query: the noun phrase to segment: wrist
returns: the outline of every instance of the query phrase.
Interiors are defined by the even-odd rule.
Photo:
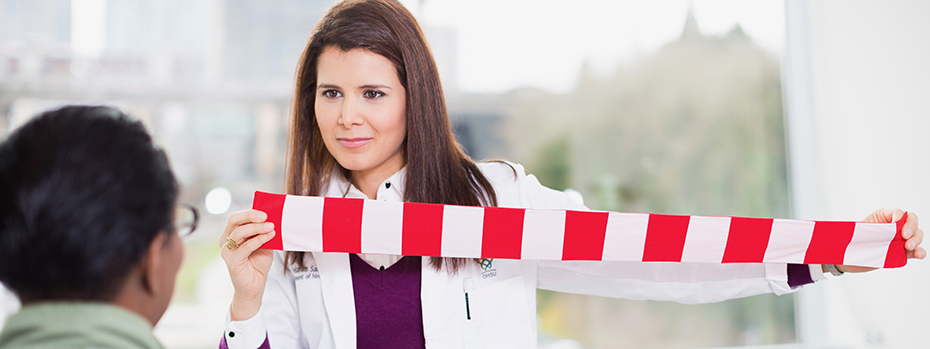
[[[242,297],[236,293],[230,306],[230,319],[233,321],[242,321],[250,319],[256,315],[260,309],[262,304],[261,297]]]
[[[845,273],[841,268],[840,270],[840,265],[839,265],[826,264],[822,265],[825,272],[829,272],[830,273],[834,276],[840,276],[844,274]]]

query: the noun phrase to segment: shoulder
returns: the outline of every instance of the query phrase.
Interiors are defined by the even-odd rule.
[[[563,209],[586,210],[584,206],[577,204],[566,194],[560,191],[550,189],[541,184],[533,174],[527,174],[523,166],[519,164],[505,161],[492,161],[494,162],[479,163],[478,168],[493,186],[500,207],[516,207],[546,209]]]
[[[520,165],[515,163],[503,161],[493,161],[489,162],[478,163],[478,168],[492,186],[496,195],[498,207],[526,207],[527,204],[522,190],[526,176],[524,168]]]
[[[494,185],[501,184],[515,183],[518,180],[526,176],[524,167],[521,165],[516,163],[500,160],[502,161],[494,161],[478,163],[477,165],[482,174]]]

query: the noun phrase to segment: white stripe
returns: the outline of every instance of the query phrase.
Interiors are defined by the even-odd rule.
[[[889,245],[897,233],[896,226],[884,224],[881,225],[872,223],[856,223],[852,239],[847,248],[844,259],[843,264],[880,268],[884,266],[885,258]]]
[[[287,195],[282,210],[281,228],[280,232],[284,250],[301,251],[322,251],[322,221],[324,201],[323,197],[298,196]]]
[[[561,260],[564,236],[565,218],[565,211],[557,210],[526,210],[524,218],[521,259],[549,260]]]
[[[782,219],[774,219],[768,245],[766,251],[764,258],[764,262],[769,263],[794,263],[803,264],[808,247],[812,238],[815,222],[811,221],[792,220]]]
[[[443,210],[441,253],[445,257],[480,258],[483,234],[483,227],[484,207],[478,207],[458,206],[452,205],[446,205]]]
[[[717,263],[721,263],[725,250],[729,232],[731,217],[721,217],[691,216],[690,219],[683,251],[681,262],[696,262]]]
[[[608,218],[602,258],[605,261],[642,261],[644,247],[648,226],[649,214],[625,213],[610,212]]]
[[[403,206],[403,202],[387,202],[371,200],[365,200],[361,226],[361,253],[402,255]]]

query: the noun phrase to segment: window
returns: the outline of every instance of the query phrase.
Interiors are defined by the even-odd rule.
[[[784,39],[783,2],[776,0],[758,3],[694,1],[530,1],[460,2],[434,0],[404,2],[421,22],[439,66],[458,139],[475,159],[502,158],[522,163],[548,187],[579,192],[589,208],[615,211],[781,217],[788,215],[784,133],[779,62]],[[232,291],[224,286],[225,267],[219,258],[214,233],[221,231],[228,212],[248,208],[253,190],[281,191],[287,120],[294,68],[313,26],[333,1],[158,0],[112,1],[0,0],[0,113],[0,135],[43,110],[68,103],[112,103],[143,120],[167,151],[183,188],[181,201],[195,204],[206,214],[204,199],[213,188],[226,188],[231,195],[229,203],[204,215],[199,232],[186,241],[186,255],[173,304],[155,331],[166,346],[215,346]],[[540,348],[710,347],[795,342],[793,297],[759,296],[713,304],[697,305],[619,300],[539,291],[538,296]],[[104,23],[104,29],[84,28],[82,23]]]

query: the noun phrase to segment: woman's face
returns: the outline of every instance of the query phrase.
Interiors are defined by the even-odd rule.
[[[317,71],[317,87],[314,107],[317,121],[326,147],[340,165],[356,174],[360,171],[386,178],[403,167],[405,162],[402,146],[406,137],[406,96],[392,63],[387,58],[363,49],[341,50],[333,46],[325,48],[319,57]]]

